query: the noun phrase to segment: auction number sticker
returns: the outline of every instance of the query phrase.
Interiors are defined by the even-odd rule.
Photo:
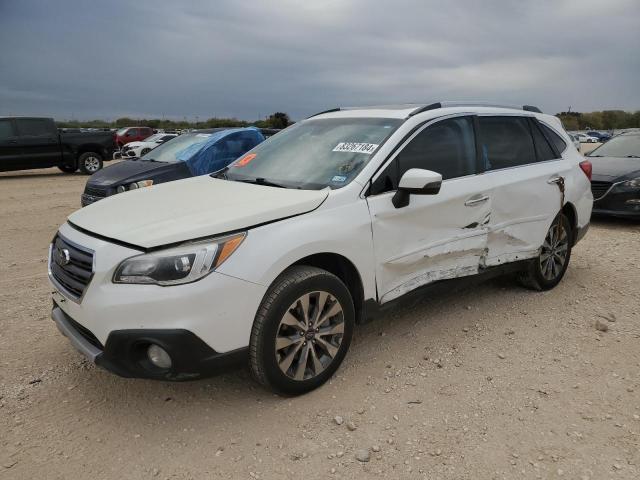
[[[357,153],[372,154],[376,149],[380,145],[376,144],[366,143],[344,142],[340,142],[333,150],[335,152],[344,152]]]

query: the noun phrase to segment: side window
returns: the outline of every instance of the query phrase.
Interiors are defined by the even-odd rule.
[[[481,149],[481,156],[485,170],[494,170],[525,165],[537,162],[536,158],[533,141],[527,119],[523,117],[500,116],[490,117],[480,116],[479,121],[479,133]]]
[[[543,161],[552,160],[558,158],[544,135],[540,129],[539,124],[535,121],[531,121],[531,128],[534,140],[537,156],[538,161]]]
[[[460,117],[441,121],[431,125],[422,131],[407,145],[401,151],[396,158],[399,178],[408,170],[412,168],[418,168],[430,170],[441,174],[444,179],[451,179],[476,173],[476,160],[474,132],[471,119],[467,117]]]
[[[15,134],[12,123],[11,119],[0,119],[0,141],[7,140],[15,136]]]
[[[126,132],[125,136],[128,137],[134,137],[138,135],[138,130],[136,129],[130,129]]]
[[[567,145],[563,139],[551,128],[541,123],[541,126],[547,136],[555,146],[557,151],[561,153],[566,149]]]
[[[30,119],[26,118],[24,119],[18,119],[16,120],[19,132],[21,136],[46,136],[52,134],[52,126],[50,121],[46,119]]]

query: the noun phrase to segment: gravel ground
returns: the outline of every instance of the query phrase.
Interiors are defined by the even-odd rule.
[[[640,224],[620,221],[597,221],[576,249],[564,281],[552,292],[536,293],[519,288],[510,278],[498,279],[467,290],[423,299],[358,328],[350,352],[338,374],[325,387],[300,398],[279,398],[257,387],[244,370],[201,381],[177,384],[120,378],[89,365],[57,331],[50,317],[49,289],[46,278],[46,250],[57,228],[77,206],[86,177],[47,170],[0,174],[0,463],[0,479],[161,478],[371,478],[500,479],[505,478],[638,479],[640,474]]]

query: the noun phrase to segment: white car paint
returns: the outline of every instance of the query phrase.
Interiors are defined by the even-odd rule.
[[[394,118],[405,119],[351,183],[334,190],[294,190],[218,180],[206,176],[155,186],[111,197],[72,214],[60,230],[61,236],[94,252],[94,274],[80,302],[72,300],[63,290],[53,296],[60,308],[104,342],[111,331],[122,329],[177,328],[190,330],[218,352],[229,352],[248,345],[255,314],[267,289],[286,268],[312,254],[327,253],[344,257],[355,267],[362,285],[363,299],[383,304],[432,281],[475,274],[482,268],[537,256],[548,228],[561,207],[569,203],[575,210],[578,229],[588,227],[593,199],[589,181],[578,165],[583,159],[574,148],[566,148],[561,159],[444,180],[437,195],[412,195],[410,206],[398,209],[392,205],[393,192],[367,196],[368,185],[394,157],[417,129],[445,118],[463,115],[533,116],[553,129],[569,145],[571,141],[557,118],[542,114],[507,108],[464,106],[430,110],[410,116],[416,106],[394,109],[355,109],[326,113],[314,118]],[[169,287],[115,284],[111,281],[119,263],[148,249],[241,230],[248,231],[244,242],[215,272],[194,283]],[[559,176],[564,177],[564,194],[553,181]]]
[[[160,139],[167,137],[172,137],[174,138],[178,136],[177,134],[172,134],[158,133],[153,135],[142,141],[131,142],[125,145],[123,149],[126,153],[125,157],[141,157],[143,154],[143,150],[147,149],[150,151],[169,140],[169,138],[163,141]]]
[[[169,182],[112,196],[75,212],[69,216],[69,222],[102,236],[145,248],[149,248],[219,234],[253,226],[279,219],[308,212],[318,207],[328,196],[329,190],[305,190],[283,189],[215,179],[206,174],[176,182]]]
[[[575,135],[580,143],[597,143],[601,141],[597,138],[583,133],[577,133],[579,134],[575,134]]]

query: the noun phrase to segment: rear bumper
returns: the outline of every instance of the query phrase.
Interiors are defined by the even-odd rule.
[[[76,322],[69,316],[54,302],[51,316],[61,333],[67,337],[72,345],[91,362],[122,377],[177,381],[191,380],[226,372],[246,363],[248,356],[248,348],[243,348],[224,353],[216,352],[192,332],[182,329],[141,329],[119,330],[110,333],[104,346],[99,341],[90,331]],[[168,352],[172,360],[172,366],[168,369],[161,369],[151,364],[146,355],[146,350],[150,344],[158,345]]]

